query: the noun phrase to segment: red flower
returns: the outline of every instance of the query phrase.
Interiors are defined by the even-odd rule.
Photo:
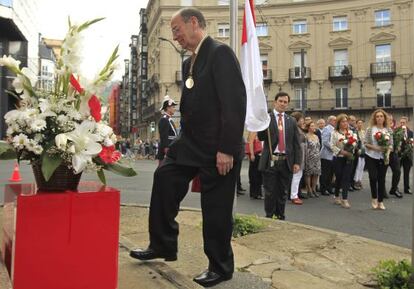
[[[348,139],[348,144],[351,145],[356,142],[356,139],[352,136],[351,135]]]
[[[382,133],[378,131],[379,132],[376,132],[374,136],[377,141],[381,139],[382,135]]]
[[[121,157],[121,153],[120,152],[115,150],[115,146],[113,144],[112,146],[106,147],[107,146],[102,146],[102,149],[100,153],[99,152],[99,157],[101,158],[103,162],[109,164],[117,162]]]
[[[90,110],[91,116],[96,120],[94,121],[99,122],[101,119],[101,104],[98,98],[94,95],[89,99],[88,103]]]

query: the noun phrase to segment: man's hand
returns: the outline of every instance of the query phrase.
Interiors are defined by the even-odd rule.
[[[216,159],[216,166],[220,175],[226,175],[233,167],[233,157],[232,155],[228,155],[220,152],[217,152]]]
[[[293,167],[293,172],[294,174],[298,173],[300,169],[300,165],[298,164],[294,164]]]
[[[250,157],[249,158],[250,162],[254,162],[255,160],[255,155],[253,154],[248,156]]]

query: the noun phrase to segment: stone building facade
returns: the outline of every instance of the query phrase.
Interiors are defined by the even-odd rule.
[[[382,107],[397,117],[404,115],[412,116],[414,88],[414,43],[413,0],[261,0],[256,2],[256,19],[260,50],[264,76],[264,87],[270,106],[275,94],[281,90],[288,92],[291,96],[290,110],[301,110],[315,118],[324,117],[341,112],[346,112],[367,120],[374,108]],[[157,120],[157,112],[165,93],[179,101],[182,81],[181,76],[181,63],[189,54],[173,47],[167,40],[172,40],[171,30],[169,24],[172,14],[183,6],[194,6],[200,9],[206,17],[208,34],[222,42],[229,43],[230,24],[229,1],[223,0],[150,0],[145,11],[147,19],[146,28],[148,46],[147,77],[145,100],[146,107],[141,107],[147,118],[140,121],[141,127],[149,127],[149,123]],[[239,1],[238,40],[241,36],[244,1]],[[303,52],[304,68],[300,67]]]

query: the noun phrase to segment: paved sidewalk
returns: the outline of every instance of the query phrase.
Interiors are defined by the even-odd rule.
[[[263,219],[267,227],[261,232],[232,240],[235,255],[236,271],[232,280],[221,283],[213,288],[220,289],[265,289],[269,288],[282,289],[358,289],[374,285],[370,271],[382,259],[410,259],[411,255],[410,250],[380,242],[314,227],[282,221]],[[145,247],[148,243],[148,208],[130,204],[121,206],[119,270],[119,282],[118,289],[146,289],[150,288],[165,289],[191,289],[202,288],[192,281],[193,277],[207,268],[207,260],[203,252],[201,226],[201,214],[198,210],[183,209],[179,214],[177,219],[180,225],[178,261],[174,262],[163,262],[157,261],[141,262],[128,256],[129,249],[136,246]],[[0,288],[6,288],[3,274],[0,269]],[[3,211],[0,206],[0,224]]]
[[[213,288],[266,288],[289,289],[327,289],[338,288],[355,289],[374,284],[370,272],[371,268],[377,265],[380,260],[387,259],[410,259],[411,255],[410,250],[380,242],[323,229],[282,221],[263,219],[266,224],[266,228],[262,232],[235,239],[233,243],[237,271],[232,280],[220,284]],[[183,209],[179,214],[177,219],[180,224],[179,246],[178,261],[165,263],[177,272],[190,280],[207,267],[207,260],[202,249],[201,216],[199,211]],[[122,206],[121,213],[121,235],[131,242],[144,248],[148,243],[147,223],[148,217],[148,209],[143,207],[130,206]],[[132,260],[137,266],[142,262]],[[135,288],[135,287],[120,287],[120,289]],[[132,283],[133,278],[127,277]],[[156,287],[140,287],[144,288],[158,288]]]

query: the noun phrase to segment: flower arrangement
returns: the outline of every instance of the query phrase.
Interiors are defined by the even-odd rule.
[[[404,127],[397,127],[393,132],[393,141],[394,151],[396,152],[400,152],[402,147],[402,144],[404,140],[405,134]]]
[[[390,134],[391,133],[378,131],[379,132],[376,132],[374,136],[378,144],[382,149],[383,147],[384,163],[386,165],[390,164],[389,163],[390,147],[390,141],[391,137]]]
[[[343,149],[346,151],[351,153],[352,155],[348,157],[347,158],[347,162],[352,162],[354,158],[354,154],[356,149],[357,143],[358,138],[356,134],[351,131],[347,131],[349,132],[345,133],[344,137],[339,138],[339,141],[343,143]]]
[[[0,66],[5,66],[17,76],[12,83],[15,92],[11,92],[19,99],[19,107],[6,113],[5,120],[8,127],[7,132],[7,142],[0,142],[0,159],[9,159],[16,156],[18,160],[28,160],[32,163],[41,164],[42,173],[46,181],[51,177],[56,168],[63,164],[78,174],[85,170],[96,170],[102,183],[106,183],[105,176],[102,170],[108,170],[124,176],[133,176],[137,173],[131,168],[121,165],[121,153],[115,150],[116,136],[111,128],[101,118],[101,104],[97,94],[109,81],[114,71],[117,57],[118,47],[115,48],[104,67],[91,82],[84,78],[79,74],[81,32],[93,24],[104,19],[98,18],[79,25],[72,25],[69,18],[69,29],[62,44],[61,57],[57,65],[57,70],[53,91],[42,91],[35,88],[35,82],[30,75],[27,68],[19,69],[20,61],[14,59],[10,56],[3,56],[0,60]]]
[[[401,155],[400,157],[401,159],[405,158],[412,159],[413,156],[414,140],[413,138],[409,138],[404,141],[404,144],[403,148],[405,148],[401,151]]]

